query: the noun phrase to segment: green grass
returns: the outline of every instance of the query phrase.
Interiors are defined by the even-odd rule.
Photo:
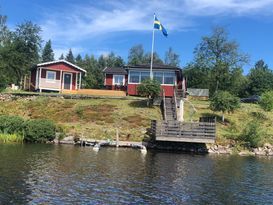
[[[146,129],[150,127],[150,120],[155,119],[161,119],[161,112],[159,107],[150,108],[146,107],[146,101],[136,100],[133,98],[129,98],[125,100],[117,99],[87,99],[83,100],[54,98],[46,97],[38,97],[33,100],[25,100],[21,99],[5,102],[0,102],[0,114],[11,115],[18,115],[26,119],[38,119],[40,118],[53,120],[57,124],[62,127],[65,132],[76,136],[85,136],[86,138],[105,139],[115,139],[116,133],[116,128],[118,128],[120,133],[120,140],[125,140],[140,141],[145,137]]]
[[[0,144],[16,143],[23,143],[24,137],[20,135],[14,134],[4,134],[0,133]]]
[[[261,109],[259,105],[253,104],[242,103],[240,108],[233,113],[225,113],[225,123],[221,123],[221,118],[222,112],[214,112],[209,109],[209,101],[205,100],[197,100],[191,99],[190,101],[195,107],[197,112],[193,113],[192,118],[190,114],[192,109],[188,102],[185,103],[185,120],[188,121],[191,119],[198,121],[199,117],[204,116],[210,116],[212,115],[217,116],[217,142],[220,144],[226,144],[233,140],[236,140],[248,123],[254,120],[261,124],[261,128],[267,132],[268,137],[265,141],[272,143],[273,139],[273,112],[266,112]]]

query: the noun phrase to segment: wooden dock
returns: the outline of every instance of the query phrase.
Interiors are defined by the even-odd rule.
[[[203,143],[215,143],[216,127],[216,123],[215,121],[207,122],[190,122],[168,121],[155,121],[155,120],[151,122],[151,128],[156,141],[161,141],[180,142]]]

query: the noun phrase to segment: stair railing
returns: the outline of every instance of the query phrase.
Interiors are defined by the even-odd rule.
[[[163,102],[163,110],[164,118],[165,122],[167,117],[166,116],[166,105],[165,92],[163,88],[162,92]]]
[[[177,103],[176,90],[175,88],[174,90],[174,96],[175,110],[175,117],[177,120],[177,106],[178,108]]]

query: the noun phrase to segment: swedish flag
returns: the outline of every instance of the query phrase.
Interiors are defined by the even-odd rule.
[[[168,32],[167,31],[160,22],[157,18],[158,17],[155,17],[154,22],[154,29],[156,29],[161,30],[164,36],[167,37],[168,36]]]

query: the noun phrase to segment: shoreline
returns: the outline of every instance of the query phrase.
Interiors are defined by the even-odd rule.
[[[149,150],[154,150],[177,151],[187,153],[203,154],[218,155],[228,155],[251,156],[273,156],[273,145],[267,143],[264,147],[254,148],[248,149],[236,150],[235,146],[229,145],[225,146],[214,144],[208,144],[186,143],[175,144],[171,143],[161,143],[147,142],[139,141],[141,142],[131,141],[118,141],[118,147],[125,148],[135,148],[141,146],[145,146]],[[81,144],[80,141],[75,142],[72,137],[68,137],[61,140],[54,140],[54,144],[62,144],[78,146],[94,146],[95,144],[104,143],[104,144],[109,143],[104,147],[117,147],[116,141],[103,140],[89,139],[81,139],[87,142],[87,144]]]

